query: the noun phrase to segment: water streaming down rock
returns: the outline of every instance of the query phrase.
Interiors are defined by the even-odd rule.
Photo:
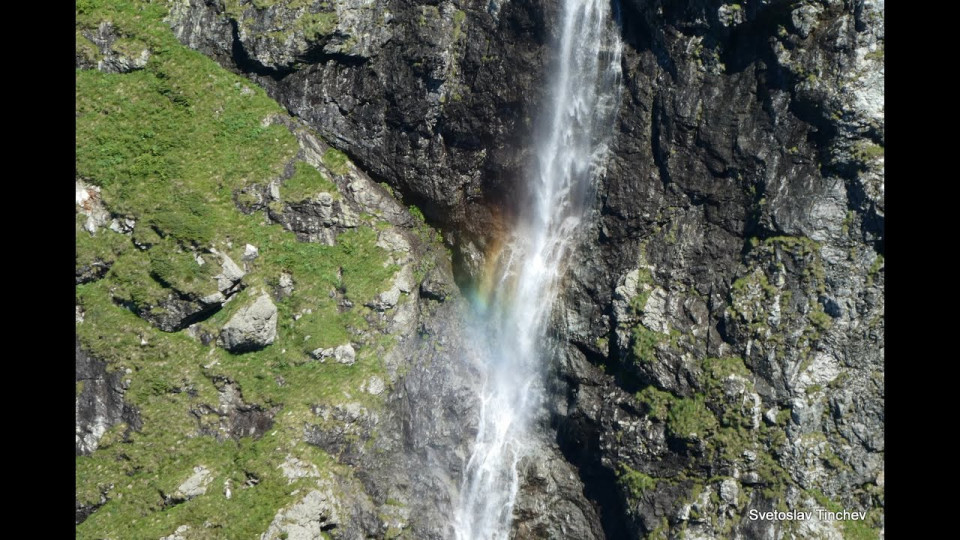
[[[564,0],[557,58],[552,83],[550,101],[536,144],[538,162],[530,181],[530,197],[494,271],[492,289],[475,303],[471,337],[482,360],[484,380],[478,431],[474,448],[465,469],[459,504],[454,517],[455,538],[463,540],[508,538],[513,510],[520,482],[517,465],[535,439],[530,429],[541,400],[543,364],[547,358],[546,323],[554,304],[566,254],[576,242],[576,234],[588,208],[594,180],[602,171],[620,93],[620,44],[608,0]]]

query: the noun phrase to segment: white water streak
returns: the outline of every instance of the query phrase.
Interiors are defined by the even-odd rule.
[[[530,430],[533,413],[540,407],[546,323],[554,304],[566,254],[589,205],[594,179],[601,174],[620,93],[620,41],[610,15],[610,0],[563,0],[562,27],[549,109],[537,141],[537,172],[529,179],[531,196],[523,222],[518,224],[502,258],[495,281],[497,287],[490,302],[480,307],[472,325],[474,343],[483,353],[485,376],[475,448],[466,466],[460,500],[454,519],[455,537],[459,540],[497,540],[509,537],[513,510],[520,484],[517,465],[531,444]]]

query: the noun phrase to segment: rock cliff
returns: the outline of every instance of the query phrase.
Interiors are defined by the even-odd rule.
[[[544,100],[558,9],[557,0],[449,1],[174,0],[165,4],[86,1],[78,4],[77,446],[78,458],[78,535],[120,534],[128,512],[147,507],[158,516],[149,530],[186,539],[205,527],[277,538],[448,537],[446,518],[471,439],[475,380],[458,318],[465,302],[457,289],[479,278],[486,252],[502,240],[522,199],[537,115]],[[618,129],[586,237],[570,264],[553,325],[565,343],[550,366],[550,402],[540,453],[523,467],[525,482],[514,514],[517,538],[735,537],[883,537],[884,239],[883,1],[828,0],[723,2],[708,0],[626,0],[619,3],[623,80]],[[787,509],[864,511],[865,521],[754,521],[749,512]],[[213,471],[217,488],[187,499],[182,488],[200,466]],[[273,332],[245,320],[246,306],[273,305]],[[155,457],[183,443],[187,449],[181,460]],[[132,182],[163,178],[144,194]],[[227,523],[255,502],[263,511]],[[162,412],[183,409],[183,418],[159,422]],[[356,349],[356,364],[342,361],[346,345]],[[187,128],[192,151],[177,144]],[[227,441],[227,457],[211,457]],[[212,58],[233,76],[183,45]]]

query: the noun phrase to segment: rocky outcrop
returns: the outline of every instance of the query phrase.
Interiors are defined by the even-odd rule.
[[[207,276],[207,282],[199,286],[181,286],[177,283],[164,280],[162,275],[153,274],[169,290],[164,297],[155,302],[142,302],[130,304],[133,310],[156,327],[167,332],[173,332],[181,330],[212,315],[237,293],[243,289],[242,277],[246,274],[228,255],[211,248],[205,258],[200,254],[193,255],[198,265],[202,267],[206,264],[219,264],[219,270],[214,276]],[[158,257],[166,256],[159,253]],[[126,301],[122,296],[119,300]]]
[[[238,440],[247,437],[258,439],[274,426],[274,419],[280,407],[276,406],[268,407],[258,403],[249,403],[244,400],[242,393],[236,382],[214,376],[213,382],[218,391],[216,404],[201,403],[189,413],[196,418],[199,434],[211,436],[221,441],[228,439]]]
[[[219,343],[230,352],[237,353],[261,349],[273,343],[276,338],[277,314],[277,308],[267,294],[261,294],[249,305],[245,306],[235,313],[222,329],[219,339]]]
[[[322,362],[326,361],[328,358],[332,358],[338,363],[350,365],[355,364],[356,355],[355,351],[351,344],[347,343],[333,348],[319,349],[314,350],[311,354],[314,358]]]
[[[170,496],[170,500],[175,503],[184,502],[200,495],[205,494],[209,485],[212,481],[210,470],[202,465],[199,465],[193,468],[193,474],[181,483],[175,492]]]
[[[377,530],[378,519],[373,506],[364,496],[358,485],[340,481],[320,480],[316,489],[309,491],[296,503],[278,513],[266,531],[260,536],[261,540],[293,539],[304,540],[320,538],[324,535],[331,535],[338,538],[361,538],[365,536],[365,531]]]
[[[77,32],[76,65],[77,69],[96,69],[105,73],[126,73],[143,68],[150,59],[150,51],[146,44],[119,34],[113,24],[109,21],[102,21],[95,31]]]
[[[96,450],[102,437],[110,428],[119,424],[125,424],[127,430],[140,430],[141,422],[138,411],[123,400],[127,385],[124,379],[124,372],[108,371],[106,363],[90,355],[77,340],[75,361],[77,390],[76,399],[76,455],[87,455]]]

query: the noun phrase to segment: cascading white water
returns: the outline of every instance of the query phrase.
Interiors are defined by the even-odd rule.
[[[610,0],[562,0],[562,26],[547,115],[537,139],[537,172],[530,179],[530,199],[499,261],[489,299],[478,301],[472,327],[474,344],[483,360],[484,381],[478,430],[474,450],[466,465],[460,499],[453,525],[457,540],[505,539],[509,535],[514,503],[519,487],[518,463],[531,443],[532,418],[540,403],[547,320],[554,303],[566,253],[586,212],[594,180],[602,171],[620,93],[620,37],[612,22]]]

